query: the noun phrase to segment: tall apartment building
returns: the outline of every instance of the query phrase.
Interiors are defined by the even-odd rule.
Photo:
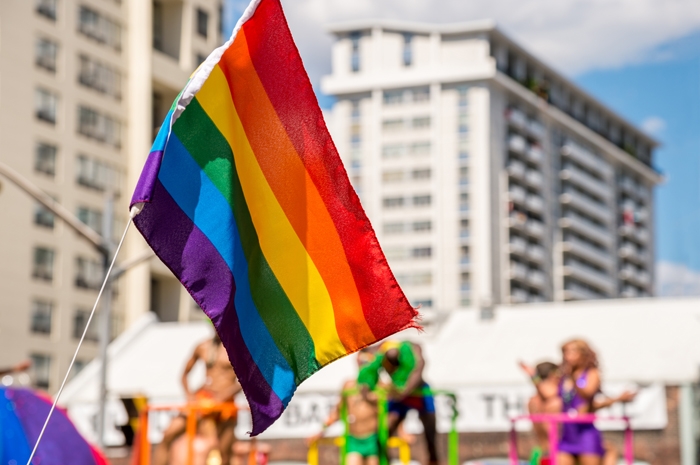
[[[360,196],[395,273],[412,303],[440,311],[466,307],[490,308],[493,304],[647,296],[652,294],[654,253],[653,188],[661,179],[651,164],[655,141],[500,32],[491,22],[442,25],[376,21],[338,24],[330,28],[336,39],[332,51],[332,73],[322,80],[323,91],[337,99],[327,119],[352,182]]]
[[[0,10],[0,159],[52,196],[92,228],[101,233],[106,192],[116,194],[114,235],[120,236],[126,223],[129,198],[153,139],[154,132],[166,110],[197,64],[220,43],[220,0],[2,0]],[[100,257],[93,248],[12,184],[0,178],[0,366],[8,366],[28,357],[34,361],[34,382],[40,387],[56,390],[82,332],[103,277]],[[147,310],[156,310],[163,319],[189,318],[193,302],[180,303],[182,295],[175,280],[156,259],[129,272],[117,285],[113,308],[115,333]],[[94,322],[78,361],[79,366],[96,356],[97,332]],[[135,231],[131,232],[123,259],[136,255],[146,246]]]

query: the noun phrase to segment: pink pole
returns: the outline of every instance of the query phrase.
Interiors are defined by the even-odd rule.
[[[551,465],[557,465],[558,461],[557,454],[558,456],[558,422],[553,419],[548,420],[549,430],[549,450],[550,461]]]
[[[633,443],[633,434],[629,418],[626,418],[625,443],[625,457],[627,465],[632,465],[634,460]]]
[[[509,453],[510,465],[518,465],[517,440],[517,435],[515,425],[515,421],[513,418],[511,421],[511,428],[509,442]]]

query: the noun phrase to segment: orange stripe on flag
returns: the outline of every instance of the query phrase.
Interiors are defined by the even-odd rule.
[[[219,65],[228,81],[234,103],[259,164],[278,201],[318,269],[330,294],[338,333],[343,344],[350,352],[371,343],[376,339],[364,317],[360,297],[337,230],[318,190],[311,179],[265,91],[250,58],[244,32],[240,31],[230,48],[225,53]],[[298,192],[304,192],[304,197],[300,198]]]

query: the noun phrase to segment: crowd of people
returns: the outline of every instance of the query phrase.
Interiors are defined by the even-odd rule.
[[[308,439],[309,444],[320,441],[329,426],[342,419],[348,428],[345,437],[346,465],[379,465],[381,457],[388,454],[386,447],[388,437],[396,435],[411,442],[412,437],[404,432],[403,423],[411,409],[416,411],[422,424],[429,465],[438,464],[436,441],[436,414],[433,393],[424,378],[425,361],[420,345],[407,341],[388,341],[374,347],[361,350],[357,355],[358,375],[343,384],[340,400],[328,417],[319,432]],[[632,401],[636,393],[627,392],[615,397],[604,396],[601,390],[601,376],[597,355],[585,341],[577,339],[566,342],[561,348],[562,358],[560,363],[546,361],[533,366],[520,361],[520,367],[528,375],[537,391],[528,402],[529,414],[551,414],[564,413],[579,415],[591,414],[615,403]],[[241,388],[220,340],[216,336],[198,345],[186,365],[182,379],[183,387],[189,402],[212,402],[234,405],[234,398]],[[615,447],[605,442],[593,423],[563,423],[560,427],[557,462],[561,465],[617,465],[618,453]],[[198,435],[204,441],[203,450],[218,450],[221,464],[238,464],[248,451],[242,449],[244,442],[233,448],[236,411],[235,407],[226,411],[206,414],[199,420]],[[175,417],[165,432],[162,442],[156,446],[153,465],[177,464],[185,445],[182,437],[186,428],[185,416]],[[535,463],[547,465],[550,446],[546,424],[535,422],[533,428],[536,439]],[[206,378],[203,386],[194,391],[189,388],[188,375],[197,362],[203,362],[206,368]],[[387,409],[385,434],[382,438],[380,402],[386,402]]]
[[[637,395],[632,392],[625,392],[616,397],[605,396],[601,389],[601,375],[597,356],[586,341],[574,338],[561,346],[562,360],[559,364],[549,361],[542,362],[533,367],[521,361],[520,366],[530,378],[536,390],[536,394],[529,400],[528,407],[530,414],[550,413],[592,414],[617,402],[630,402]],[[604,442],[600,432],[593,423],[564,423],[561,427],[558,449],[557,464],[562,465],[614,465],[618,463],[618,451],[612,444]],[[548,434],[545,424],[536,421],[533,426],[538,445],[538,451],[543,457],[542,464],[547,464],[550,446]]]

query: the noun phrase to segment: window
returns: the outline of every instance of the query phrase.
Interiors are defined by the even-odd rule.
[[[384,208],[398,208],[403,206],[404,205],[404,201],[403,197],[389,197],[383,199],[383,204]]]
[[[42,354],[32,354],[30,358],[32,362],[32,369],[31,369],[34,380],[34,385],[38,388],[48,390],[50,385],[51,365],[51,356]]]
[[[464,113],[463,113],[458,116],[458,131],[460,135],[464,135],[468,133],[468,115]]]
[[[430,125],[431,121],[429,116],[420,116],[422,117],[417,117],[413,118],[412,123],[412,127],[415,129],[426,129],[430,127]]]
[[[36,225],[50,229],[54,229],[54,215],[47,209],[40,204],[38,202],[35,207],[34,222]]]
[[[76,180],[79,185],[100,191],[110,188],[118,191],[119,180],[118,172],[108,165],[100,161],[84,155],[80,155],[77,159],[77,167]]]
[[[403,176],[404,174],[402,170],[390,170],[382,172],[382,180],[386,183],[390,183],[399,182],[403,180]]]
[[[77,216],[79,220],[88,226],[99,234],[102,234],[102,221],[103,217],[102,212],[97,210],[86,207],[79,207],[77,211]]]
[[[428,141],[424,141],[422,142],[415,142],[410,145],[409,150],[410,154],[414,156],[424,156],[430,154],[431,147],[431,143]]]
[[[413,89],[411,93],[413,102],[415,103],[428,102],[430,99],[430,91],[428,87]]]
[[[468,193],[463,192],[459,194],[459,198],[460,210],[465,211],[469,210],[469,198]]]
[[[35,171],[52,176],[55,176],[56,164],[56,159],[57,147],[53,145],[39,142],[35,147],[35,163],[34,165]]]
[[[386,145],[382,147],[382,158],[397,158],[401,156],[404,152],[405,146],[401,144],[394,144],[390,145]]]
[[[352,72],[360,72],[360,44],[361,32],[352,32],[350,36],[352,50],[351,51],[351,64],[350,62]]]
[[[102,15],[98,12],[82,5],[79,10],[79,18],[78,29],[80,33],[98,42],[106,45],[118,51],[121,51],[121,28],[120,24]]]
[[[35,115],[39,120],[54,124],[56,123],[56,117],[58,98],[55,94],[47,90],[40,88],[36,90],[35,97]]]
[[[422,207],[429,206],[431,203],[431,196],[429,195],[418,195],[413,197],[413,205],[416,206]]]
[[[208,36],[208,23],[209,17],[208,13],[200,8],[197,8],[196,17],[197,25],[196,23],[197,29],[197,33],[201,36],[206,39]]]
[[[101,286],[103,278],[103,268],[101,263],[95,260],[82,257],[78,257],[76,260],[76,270],[75,285],[80,288],[87,289],[99,289]]]
[[[412,172],[412,178],[416,180],[425,180],[430,179],[431,175],[431,169],[429,168],[423,168],[419,169],[414,169]]]
[[[53,268],[55,253],[52,249],[41,247],[36,247],[34,250],[34,259],[32,275],[35,278],[50,282],[53,278]]]
[[[163,15],[163,8],[162,3],[154,0],[152,15],[153,15],[152,24],[153,44],[153,48],[159,51],[164,52]]]
[[[394,105],[399,104],[403,102],[403,96],[404,92],[401,88],[401,90],[391,90],[383,92],[383,101],[385,105]]]
[[[410,274],[402,275],[397,275],[397,279],[401,285],[412,286],[428,285],[432,284],[432,274],[429,272],[418,272]]]
[[[207,58],[207,55],[201,53],[197,53],[195,56],[195,59],[196,67],[200,66]]]
[[[358,123],[361,114],[360,105],[360,100],[352,100],[351,103],[351,118],[354,123]]]
[[[113,146],[117,148],[121,147],[121,125],[119,121],[109,116],[100,113],[88,107],[80,105],[78,115],[78,132],[87,137]]]
[[[36,12],[42,16],[55,21],[56,20],[57,6],[57,0],[36,0]]]
[[[90,311],[84,310],[76,310],[73,321],[73,329],[72,334],[73,338],[77,339],[81,338],[87,324],[90,315]],[[86,334],[85,339],[89,341],[97,341],[98,339],[97,327],[93,321],[88,329]]]
[[[411,252],[411,256],[414,258],[430,258],[432,254],[432,250],[431,247],[414,247]]]
[[[414,307],[426,308],[430,308],[434,305],[432,299],[418,299],[413,302]]]
[[[402,260],[406,258],[407,254],[407,249],[403,247],[399,246],[393,247],[387,247],[385,250],[385,255],[387,260],[394,261]]]
[[[412,66],[413,62],[412,44],[413,34],[409,33],[403,33],[403,65],[406,67]]]
[[[460,140],[459,142],[458,149],[458,156],[460,160],[465,160],[469,158],[469,146],[468,141],[464,140]]]
[[[404,228],[404,224],[401,222],[393,222],[391,223],[384,223],[383,228],[383,232],[388,235],[393,234],[400,234],[403,232]]]
[[[32,302],[31,319],[31,332],[41,334],[51,334],[53,304],[51,302],[40,300],[36,300]]]
[[[121,97],[121,73],[115,69],[100,62],[82,53],[79,57],[80,64],[78,80],[83,86],[114,97],[119,100]]]
[[[414,221],[412,227],[414,232],[430,232],[431,230],[431,221],[416,221],[415,223]]]
[[[382,126],[383,130],[386,131],[397,131],[403,129],[404,125],[404,120],[395,118],[393,119],[388,119],[383,121]]]
[[[38,38],[36,42],[35,57],[35,64],[39,67],[49,71],[55,74],[56,67],[58,47],[57,43],[51,40],[43,38]]]

